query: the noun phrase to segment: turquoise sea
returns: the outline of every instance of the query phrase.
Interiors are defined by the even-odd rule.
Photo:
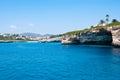
[[[79,45],[62,45],[59,43],[42,43],[32,42],[34,43],[28,42],[30,43],[24,42],[20,42],[22,43],[0,43],[0,80],[120,80],[120,49],[118,48],[114,48],[109,46],[105,46]]]

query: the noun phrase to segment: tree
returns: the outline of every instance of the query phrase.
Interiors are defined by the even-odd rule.
[[[116,22],[120,22],[116,19],[114,19],[113,18],[112,23]]]
[[[106,21],[107,25],[109,21],[109,16],[110,15],[106,14]]]
[[[94,26],[91,26],[91,28],[94,28]]]
[[[99,22],[100,26],[104,26],[102,25],[106,22],[104,20],[100,20],[100,24]]]

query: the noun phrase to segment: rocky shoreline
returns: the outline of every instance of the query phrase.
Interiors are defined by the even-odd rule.
[[[108,26],[110,27],[95,28],[90,29],[86,31],[76,34],[69,34],[71,35],[66,34],[61,36],[49,38],[43,38],[39,40],[36,41],[42,43],[51,42],[61,42],[61,44],[66,45],[80,44],[91,45],[110,45],[116,47],[120,47],[120,26]],[[28,42],[28,40],[0,40],[0,43],[5,43],[20,42]]]
[[[39,40],[38,42],[42,43],[51,42],[61,42],[62,38],[63,37],[55,37],[53,38],[48,38]]]
[[[65,35],[63,39],[61,41],[62,44],[85,44],[100,45],[111,45],[115,47],[120,47],[120,26],[113,26],[111,27],[104,28],[98,29],[93,29],[86,32],[81,33],[78,35],[73,35],[69,36]]]

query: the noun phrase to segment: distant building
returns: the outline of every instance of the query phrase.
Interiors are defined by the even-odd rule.
[[[99,29],[98,28],[94,28],[93,27],[92,32],[99,32]]]

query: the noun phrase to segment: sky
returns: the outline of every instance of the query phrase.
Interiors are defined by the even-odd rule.
[[[120,8],[119,3],[120,5],[120,0],[0,0],[0,33],[20,33],[29,32],[43,34],[60,34],[65,33],[71,31],[78,30],[82,29],[87,28],[90,26],[95,25],[102,19],[104,20],[105,19],[105,15],[108,14],[110,15],[110,20],[115,19],[120,20]]]

